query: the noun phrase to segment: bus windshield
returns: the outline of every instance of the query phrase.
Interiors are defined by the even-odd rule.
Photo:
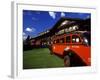
[[[90,47],[91,43],[91,38],[90,33],[83,33],[83,40],[84,44],[89,45]]]

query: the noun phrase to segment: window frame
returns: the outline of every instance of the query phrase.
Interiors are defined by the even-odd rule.
[[[72,34],[71,37],[71,44],[76,44],[76,45],[81,44],[83,43],[82,39],[80,35],[81,34]],[[74,42],[72,42],[73,36],[78,36],[80,40],[78,43],[76,42],[72,43]]]

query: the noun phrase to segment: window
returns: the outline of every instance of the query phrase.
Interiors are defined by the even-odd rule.
[[[83,42],[88,45],[91,45],[91,38],[90,33],[84,33],[83,36]]]
[[[60,41],[60,43],[64,43],[64,38],[61,38]]]
[[[56,40],[54,40],[53,42],[55,45],[56,41]]]
[[[59,39],[58,40],[57,38],[56,43],[59,43]]]
[[[69,23],[69,21],[65,20],[66,21],[62,22],[61,26],[63,26]]]
[[[81,41],[79,36],[75,35],[73,35],[72,38],[72,43],[80,43]]]
[[[70,36],[67,36],[66,39],[66,43],[70,43]]]

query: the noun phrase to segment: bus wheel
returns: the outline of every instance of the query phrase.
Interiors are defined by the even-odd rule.
[[[66,55],[64,57],[64,66],[66,67],[70,67],[71,65],[70,56]]]

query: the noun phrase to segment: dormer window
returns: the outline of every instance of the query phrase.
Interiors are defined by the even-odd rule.
[[[62,22],[61,26],[63,26],[67,24],[68,24],[69,21],[65,20],[66,21]]]

